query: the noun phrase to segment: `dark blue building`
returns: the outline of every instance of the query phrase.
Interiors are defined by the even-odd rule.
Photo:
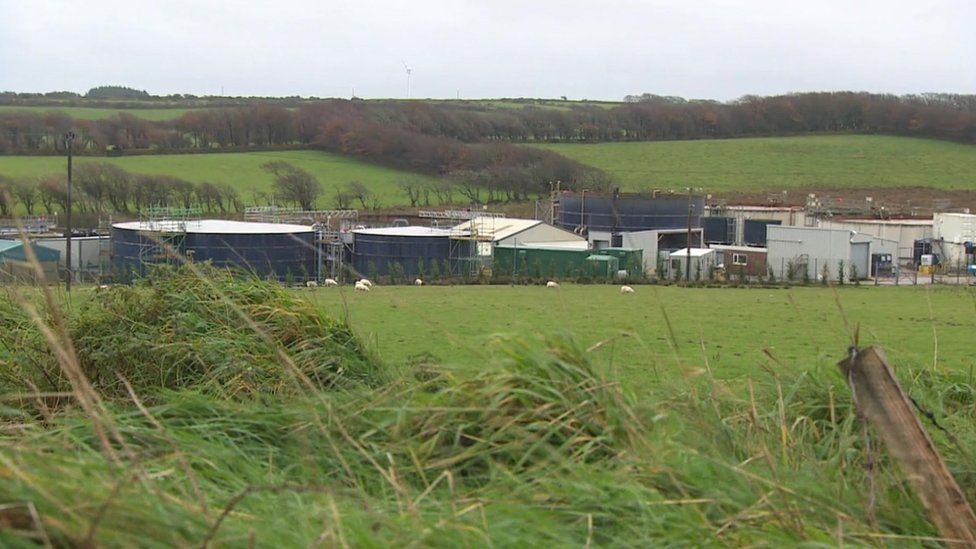
[[[316,277],[317,256],[314,230],[309,226],[217,220],[184,221],[128,222],[113,225],[111,235],[112,262],[117,274],[123,277],[144,275],[149,265],[161,263],[175,263],[179,261],[173,254],[198,262],[210,261],[216,267],[238,269],[265,278],[284,280],[290,277],[297,280]]]
[[[680,229],[689,227],[689,197],[677,195],[656,196],[625,194],[592,194],[588,193],[574,194],[567,193],[560,196],[559,225],[565,229],[579,232],[579,227],[585,227],[587,231],[609,232],[613,233],[665,229]],[[691,227],[698,228],[704,208],[704,196],[691,196]]]

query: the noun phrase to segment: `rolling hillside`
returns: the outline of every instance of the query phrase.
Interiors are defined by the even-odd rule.
[[[829,135],[821,136],[591,144],[557,144],[540,146],[609,172],[623,189],[701,187],[712,193],[763,191],[773,192],[789,189],[883,188],[921,186],[944,190],[976,190],[976,147],[941,141],[901,137],[864,135]]]
[[[80,157],[75,160],[80,163],[96,161],[109,162],[133,173],[170,175],[194,182],[228,183],[235,187],[246,202],[254,204],[254,193],[270,191],[272,177],[259,167],[264,163],[277,160],[289,162],[310,172],[323,184],[324,192],[318,203],[321,208],[335,207],[333,201],[336,190],[351,181],[361,181],[380,197],[380,206],[398,205],[409,202],[396,185],[397,181],[407,178],[425,179],[423,176],[368,164],[337,155],[318,151],[282,151],[272,152],[167,155],[118,157]],[[42,177],[47,175],[65,173],[65,158],[58,156],[0,156],[0,174],[12,177]]]

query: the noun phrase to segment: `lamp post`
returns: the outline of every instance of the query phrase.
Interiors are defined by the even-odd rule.
[[[66,256],[65,260],[66,270],[66,291],[70,294],[73,275],[72,270],[72,221],[71,217],[72,211],[72,157],[73,141],[75,137],[75,133],[69,131],[65,137],[65,144],[67,152],[67,183],[66,206]]]

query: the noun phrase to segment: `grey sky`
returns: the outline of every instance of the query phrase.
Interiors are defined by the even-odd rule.
[[[765,95],[794,91],[845,90],[902,93],[933,91],[976,93],[976,4],[970,0],[728,1],[589,0],[373,1],[284,0],[252,2],[219,0],[121,1],[0,0],[0,89],[18,91],[85,90],[99,84],[122,84],[160,94],[175,93],[253,95],[344,97],[405,97],[407,84],[403,61],[412,66],[411,96],[441,98],[536,97],[619,100],[626,94],[650,93],[727,100],[749,93]]]

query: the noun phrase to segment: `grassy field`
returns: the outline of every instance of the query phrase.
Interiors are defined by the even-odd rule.
[[[712,193],[743,191],[817,190],[822,188],[922,186],[949,190],[976,189],[976,147],[940,141],[900,137],[851,135],[654,142],[591,144],[552,144],[544,147],[582,162],[606,170],[626,190],[699,186]]]
[[[171,175],[194,182],[206,181],[233,185],[247,203],[253,203],[255,192],[270,192],[272,177],[260,168],[263,163],[280,160],[292,163],[312,173],[323,184],[324,192],[317,205],[323,208],[334,207],[335,191],[351,181],[361,181],[380,197],[380,206],[388,206],[409,203],[406,197],[396,186],[396,182],[404,178],[426,180],[423,176],[372,165],[335,154],[315,151],[283,151],[271,152],[131,156],[127,157],[77,157],[76,162],[108,162],[134,173]],[[63,173],[65,162],[64,158],[51,156],[0,156],[0,174],[16,178],[28,178]]]
[[[634,386],[656,385],[663,377],[688,374],[707,363],[718,378],[733,379],[768,376],[761,364],[798,371],[813,368],[828,376],[850,342],[850,326],[860,325],[861,344],[881,344],[901,367],[920,370],[934,367],[969,373],[976,363],[968,347],[972,314],[976,311],[976,294],[967,288],[921,287],[848,287],[834,291],[820,287],[795,287],[791,289],[686,289],[668,286],[640,286],[635,295],[620,295],[617,286],[564,285],[557,290],[526,286],[378,287],[367,295],[322,288],[314,292],[314,299],[333,315],[347,316],[355,329],[374,344],[381,356],[400,364],[429,352],[441,361],[469,363],[483,360],[482,351],[494,334],[552,333],[573,335],[585,348],[607,341],[594,355]],[[673,347],[665,315],[670,321],[675,338]],[[939,349],[934,348],[933,331],[937,334]],[[766,351],[782,363],[774,365]]]
[[[170,120],[177,118],[185,112],[196,109],[190,108],[141,108],[129,109],[81,107],[21,106],[1,105],[0,110],[0,115],[11,113],[23,112],[37,114],[45,114],[51,112],[59,112],[80,120],[94,120],[112,117],[120,113],[124,113],[147,120],[156,121]]]
[[[0,514],[0,544],[27,547],[30,539],[58,546],[575,546],[935,546],[937,533],[883,449],[869,479],[862,431],[835,363],[847,353],[852,325],[859,324],[861,344],[882,343],[905,388],[953,433],[959,444],[933,429],[933,437],[969,498],[976,498],[976,464],[965,448],[976,443],[971,328],[976,299],[968,287],[715,289],[639,286],[635,295],[620,295],[615,286],[509,287],[376,287],[366,295],[342,289],[283,290],[274,285],[186,273],[137,288],[79,289],[72,302],[69,326],[82,368],[104,400],[80,409],[95,391],[57,375],[59,363],[13,293],[0,300],[0,382],[4,436],[0,438]],[[350,339],[343,318],[367,343],[366,349]]]

